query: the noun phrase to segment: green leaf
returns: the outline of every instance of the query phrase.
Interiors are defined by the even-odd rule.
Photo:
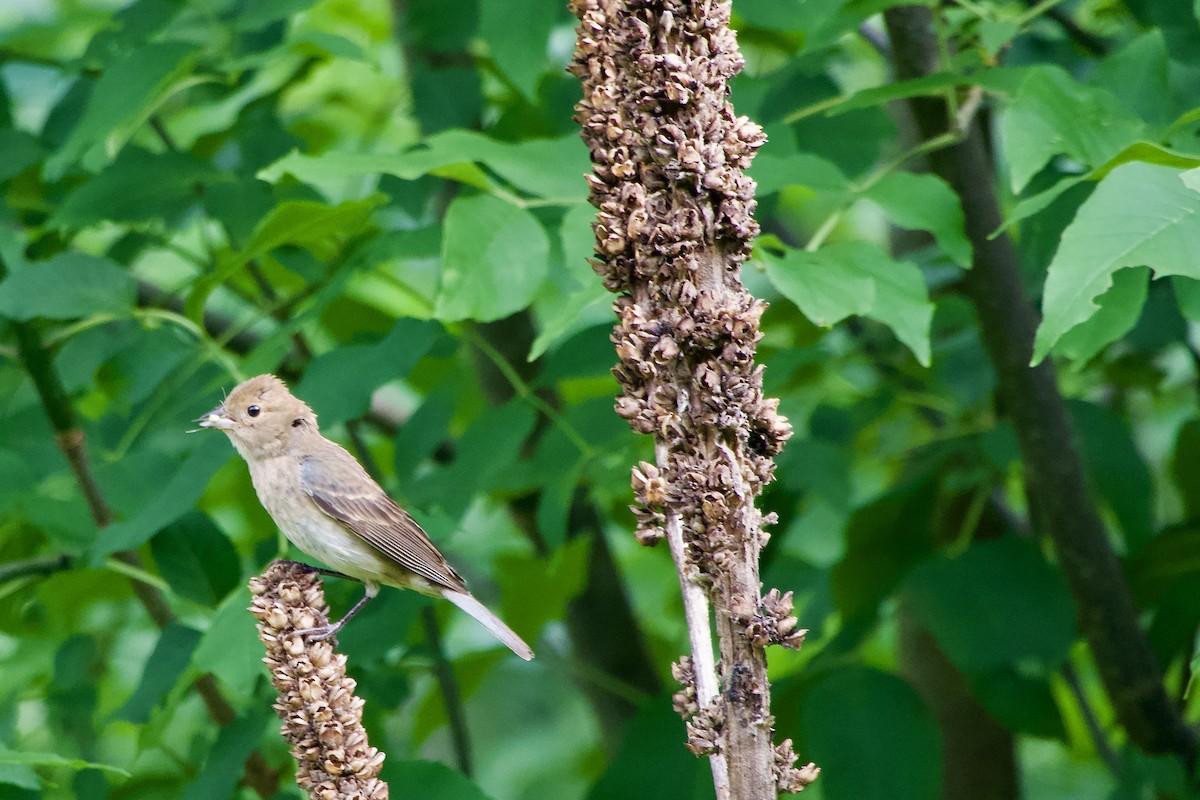
[[[767,262],[767,276],[775,287],[817,325],[828,327],[851,315],[867,316],[886,324],[914,354],[923,366],[929,366],[931,356],[929,336],[933,310],[920,268],[910,262],[894,260],[875,245],[865,242],[846,242],[829,245],[814,253],[790,249],[779,263]]]
[[[497,574],[503,600],[503,618],[515,630],[527,635],[530,642],[549,621],[563,619],[567,604],[586,587],[590,541],[585,537],[577,537],[557,547],[549,558],[531,557],[500,557],[497,562]]]
[[[1190,419],[1179,428],[1170,461],[1171,472],[1180,495],[1187,517],[1191,519],[1200,519],[1200,471],[1194,467],[1200,463],[1200,419]]]
[[[191,451],[179,464],[173,475],[164,481],[159,494],[130,519],[116,523],[103,531],[93,547],[93,557],[99,557],[122,550],[132,549],[146,542],[159,531],[191,510],[206,488],[209,480],[219,467],[228,461],[234,454],[225,437],[205,432],[208,439]]]
[[[245,714],[222,728],[207,757],[203,770],[188,786],[182,796],[184,800],[205,800],[229,797],[243,774],[245,762],[258,743],[271,717],[268,711],[260,706],[252,709]]]
[[[903,589],[914,613],[933,634],[942,650],[964,672],[994,669],[1025,660],[1037,663],[1048,673],[1060,667],[1075,639],[1075,607],[1063,575],[1045,561],[1032,543],[1008,537],[974,544],[958,558],[937,557],[916,568],[906,579]]]
[[[1117,521],[1123,534],[1126,552],[1135,555],[1155,536],[1153,503],[1154,487],[1151,472],[1123,418],[1108,408],[1083,401],[1071,401],[1069,407],[1076,426],[1080,448],[1092,484]]]
[[[78,759],[68,758],[53,752],[31,752],[0,749],[0,765],[20,765],[65,768],[77,771],[89,769],[96,769],[126,777],[130,776],[130,772],[115,766]]]
[[[27,132],[13,129],[2,129],[0,133],[0,153],[3,153],[3,158],[0,162],[0,181],[5,181],[14,177],[40,161],[45,153],[44,148],[38,140]]]
[[[1091,167],[1099,166],[1143,135],[1145,124],[1126,112],[1118,101],[1106,91],[1077,84],[1065,71],[1055,67],[1040,67],[1030,74],[1002,115],[1001,138],[1005,159],[1009,166],[1013,192],[1020,192],[1034,175],[1055,155],[1066,154]]]
[[[490,800],[489,796],[467,777],[460,772],[438,762],[418,760],[396,760],[390,759],[385,762],[381,775],[397,797],[419,797],[423,800]]]
[[[587,800],[626,800],[631,797],[640,800],[693,800],[698,796],[697,787],[711,778],[706,765],[680,745],[680,737],[685,732],[680,718],[672,712],[668,701],[663,698],[646,704],[626,725],[620,747],[587,795]],[[707,789],[709,796],[712,792],[711,782]]]
[[[549,240],[542,226],[532,214],[488,195],[456,198],[450,205],[444,223],[442,252],[443,263],[435,310],[436,318],[445,321],[473,320],[483,322],[504,318],[522,309],[531,303],[548,269]]]
[[[1049,269],[1043,297],[1043,321],[1037,332],[1033,363],[1041,361],[1067,331],[1090,318],[1098,309],[1094,299],[1109,289],[1116,271],[1126,267],[1149,266],[1160,276],[1176,274],[1200,279],[1200,270],[1192,256],[1200,250],[1200,225],[1195,222],[1200,211],[1200,193],[1187,188],[1176,169],[1133,162],[1117,168],[1104,179],[1080,209],[1065,231]]]
[[[569,293],[554,298],[552,302],[538,302],[539,332],[530,349],[527,360],[534,361],[545,353],[553,344],[589,327],[605,322],[612,322],[614,317],[611,307],[613,298],[589,265],[588,260],[593,254],[594,240],[592,225],[595,219],[595,211],[588,205],[578,205],[571,208],[564,217],[560,229],[560,237],[563,254],[563,271],[572,288]]]
[[[214,606],[232,590],[241,577],[238,555],[232,544],[222,531],[205,515],[198,512],[190,512],[162,530],[151,539],[151,549],[159,572],[175,593],[208,606]]]
[[[200,640],[200,632],[173,622],[161,634],[155,647],[146,663],[141,680],[135,692],[118,712],[118,717],[137,724],[149,722],[152,710],[167,696],[187,667]]]
[[[972,247],[964,232],[964,219],[960,199],[950,186],[935,175],[893,171],[867,189],[864,196],[878,204],[892,223],[903,228],[929,231],[954,262],[965,268],[971,265]]]
[[[397,378],[406,376],[443,333],[441,327],[435,323],[401,318],[385,337],[371,345],[344,345],[314,360],[306,372],[297,390],[299,395],[305,398],[323,423],[334,424],[362,416],[369,410],[372,393],[382,385]]]
[[[99,167],[117,153],[134,132],[180,84],[191,73],[199,50],[194,44],[174,41],[165,41],[147,44],[112,63],[95,83],[82,116],[61,148],[47,160],[44,171],[48,180],[57,180],[71,166],[82,158],[89,169]]]
[[[200,200],[198,188],[219,178],[220,173],[211,164],[183,153],[173,152],[154,154],[133,146],[127,148],[101,173],[70,194],[54,212],[47,224],[56,229],[78,229],[104,221],[131,223],[172,219]]]
[[[774,156],[769,153],[763,153],[755,158],[748,174],[757,182],[757,196],[764,197],[785,187],[797,185],[807,187],[817,192],[836,195],[848,193],[850,189],[850,182],[836,165],[824,158],[810,153],[799,153],[782,156]]]
[[[1119,339],[1131,330],[1138,321],[1148,294],[1149,271],[1142,268],[1129,268],[1117,272],[1113,277],[1113,285],[1096,300],[1099,310],[1089,319],[1066,332],[1057,344],[1057,350],[1080,363],[1088,361],[1108,344]]]
[[[247,610],[250,600],[249,591],[243,587],[228,596],[218,609],[195,650],[192,660],[196,667],[217,677],[238,697],[249,697],[256,681],[265,672],[262,663],[263,647],[258,638],[254,619]]]
[[[812,253],[800,250],[789,250],[781,261],[768,261],[766,273],[774,287],[795,304],[813,323],[823,327],[831,327],[849,316],[867,314],[874,305],[875,284],[872,279],[841,258],[837,245],[831,245],[822,252]]]
[[[512,0],[502,3],[482,2],[479,31],[498,67],[528,100],[536,101],[539,78],[550,66],[548,54],[549,37],[562,8],[558,0]]]
[[[423,475],[409,487],[408,494],[413,505],[419,508],[439,507],[453,513],[462,513],[476,492],[488,489],[500,474],[511,471],[519,452],[535,423],[536,414],[524,400],[516,399],[499,408],[489,408],[479,415],[458,439],[454,462],[449,466]]]
[[[0,284],[0,315],[18,321],[26,321],[38,317],[63,320],[101,314],[124,315],[132,311],[136,298],[136,285],[129,273],[107,259],[68,251],[43,262],[35,262],[14,270]]]
[[[879,106],[892,101],[914,97],[943,95],[947,92],[962,87],[978,86],[992,93],[1012,94],[1032,70],[1027,67],[993,67],[966,75],[945,72],[904,80],[891,82],[881,86],[862,90],[848,96],[829,101],[829,114],[836,115],[859,109]]]
[[[332,206],[312,201],[286,201],[275,207],[255,228],[252,238],[243,249],[223,257],[217,269],[195,281],[184,308],[192,320],[201,320],[207,298],[216,288],[234,275],[250,261],[261,257],[280,247],[291,246],[303,248],[319,260],[330,260],[354,237],[360,234],[370,223],[373,210],[387,200],[384,194],[375,194],[369,197]]]
[[[583,202],[587,192],[584,176],[590,169],[588,153],[577,135],[551,139],[531,139],[516,143],[501,142],[474,131],[455,129],[430,136],[402,154],[332,151],[313,156],[293,152],[259,172],[258,178],[275,183],[286,173],[306,183],[318,184],[371,174],[388,174],[411,181],[428,174],[435,174],[485,189],[490,187],[489,178],[476,168],[462,169],[464,165],[483,164],[519,189],[533,195],[565,202]]]
[[[941,745],[938,729],[917,692],[900,678],[867,668],[850,666],[837,670],[815,683],[804,697],[800,717],[803,734],[800,748],[805,756],[821,766],[822,796],[832,799],[877,800],[934,800],[940,797]]]
[[[1083,182],[1101,180],[1117,167],[1127,163],[1140,162],[1184,169],[1200,167],[1200,158],[1168,149],[1151,142],[1140,141],[1127,146],[1110,159],[1086,174],[1061,179],[1048,189],[1020,200],[1006,216],[1003,225],[989,236],[993,238],[1013,225],[1037,213],[1051,205],[1057,198],[1071,188]],[[1185,172],[1184,181],[1188,182]]]

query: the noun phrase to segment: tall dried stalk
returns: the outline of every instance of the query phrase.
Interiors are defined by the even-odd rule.
[[[315,800],[387,800],[389,786],[377,778],[385,755],[369,745],[361,720],[363,701],[354,694],[356,682],[346,675],[346,655],[335,653],[329,641],[310,642],[292,632],[327,624],[328,611],[318,573],[295,562],[275,561],[264,575],[249,581],[253,598],[250,610],[258,621],[259,635],[266,649],[266,662],[279,697],[274,707],[283,722],[281,730],[297,763],[296,781]]]
[[[765,138],[756,123],[733,116],[726,83],[743,65],[729,21],[729,3],[715,0],[572,0],[571,8],[581,21],[572,71],[584,82],[576,117],[592,156],[591,201],[597,208],[595,269],[614,294],[619,323],[612,334],[620,364],[613,371],[624,389],[616,410],[636,431],[656,437],[656,464],[643,463],[633,471],[640,539],[649,545],[666,537],[680,576],[693,654],[675,667],[684,688],[675,701],[686,720],[690,749],[710,756],[718,798],[764,798],[801,789],[816,777],[816,767],[796,768],[790,741],[774,746],[764,646],[772,642],[798,648],[804,635],[792,613],[791,593],[761,593],[757,559],[770,521],[755,508],[755,498],[772,476],[775,457],[792,431],[777,411],[778,401],[762,397],[761,368],[753,364],[763,304],[744,290],[739,270],[758,228],[754,220],[754,182],[742,173]],[[713,662],[708,599],[712,598],[720,642],[720,665]]]

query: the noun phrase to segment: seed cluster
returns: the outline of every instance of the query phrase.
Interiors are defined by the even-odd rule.
[[[597,209],[594,269],[612,293],[618,321],[612,336],[619,362],[613,371],[623,390],[615,409],[638,432],[656,437],[657,464],[643,462],[631,471],[639,540],[650,545],[664,538],[667,516],[681,523],[687,576],[716,592],[747,645],[724,647],[726,673],[748,672],[743,684],[756,725],[767,723],[765,661],[746,649],[772,643],[795,647],[804,639],[792,611],[791,597],[774,590],[760,600],[756,556],[767,537],[763,529],[775,519],[756,510],[754,499],[773,477],[774,459],[793,430],[778,412],[778,400],[762,396],[762,368],[753,363],[764,304],[744,290],[739,270],[759,229],[753,218],[755,183],[743,173],[766,138],[758,125],[733,113],[727,83],[744,65],[729,25],[729,0],[573,0],[568,4],[580,20],[575,57],[569,69],[583,81],[583,95],[575,114],[591,156],[590,201]],[[695,752],[718,752],[726,713],[714,707],[698,708],[690,660],[676,665],[684,687],[675,703],[688,722],[689,744]],[[797,782],[791,762],[784,768],[777,753],[775,771],[780,788]]]
[[[329,641],[308,642],[292,632],[327,624],[328,612],[318,574],[294,562],[274,562],[264,575],[251,579],[249,586],[253,596],[250,611],[257,619],[260,638],[266,649],[265,662],[279,696],[274,708],[283,721],[281,731],[297,764],[296,782],[314,800],[387,800],[389,786],[377,778],[385,755],[369,745],[361,720],[363,701],[353,694],[357,683],[346,674],[346,655],[335,653]]]
[[[761,531],[762,519],[740,519],[774,470],[773,458],[792,431],[778,411],[778,401],[762,397],[762,368],[753,364],[763,304],[743,290],[738,270],[758,229],[754,219],[754,182],[742,173],[765,138],[759,126],[733,113],[727,98],[727,82],[743,65],[729,26],[726,2],[627,2],[577,0],[571,5],[581,20],[576,59],[570,69],[584,80],[584,96],[575,114],[592,155],[591,201],[597,208],[595,269],[618,298],[614,304],[619,322],[612,335],[619,361],[614,371],[624,390],[615,407],[637,432],[653,434],[671,446],[669,462],[633,471],[640,539],[649,543],[661,538],[664,508],[679,514],[689,535],[689,547],[703,572],[714,573],[736,548],[730,528]]]

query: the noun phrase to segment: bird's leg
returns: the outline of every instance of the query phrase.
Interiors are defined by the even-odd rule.
[[[379,592],[378,584],[367,583],[364,595],[339,621],[321,626],[294,631],[292,636],[300,636],[309,641],[320,641],[328,639],[336,635],[346,624],[352,618]]]

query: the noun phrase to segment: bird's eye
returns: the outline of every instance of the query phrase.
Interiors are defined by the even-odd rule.
[[[261,408],[256,405],[252,405],[247,408],[247,412],[250,417],[257,417],[261,412]]]

